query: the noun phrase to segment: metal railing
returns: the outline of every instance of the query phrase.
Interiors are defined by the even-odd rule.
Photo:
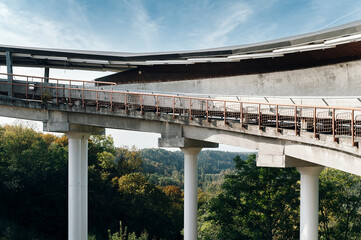
[[[351,138],[352,146],[358,147],[358,139],[361,135],[361,108],[348,108],[324,106],[300,105],[265,103],[249,102],[172,95],[121,91],[112,89],[116,83],[48,78],[0,73],[2,75],[10,76],[17,79],[9,83],[0,81],[0,85],[12,85],[13,92],[10,96],[30,101],[51,102],[55,104],[67,104],[71,106],[75,104],[81,104],[83,108],[94,105],[98,111],[101,108],[108,108],[112,111],[123,110],[127,113],[131,111],[137,111],[141,113],[152,112],[159,116],[163,114],[171,115],[174,119],[178,116],[184,116],[192,120],[199,117],[208,121],[215,120],[222,120],[226,126],[233,122],[239,122],[242,129],[248,125],[257,125],[261,131],[266,127],[275,127],[278,133],[285,129],[293,129],[298,136],[303,132],[313,132],[314,138],[319,138],[319,134],[332,134],[334,142],[338,142],[341,137]],[[1,94],[7,94],[4,90]]]

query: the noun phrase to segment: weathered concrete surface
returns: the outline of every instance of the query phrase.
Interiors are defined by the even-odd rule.
[[[128,84],[118,85],[121,89],[153,91],[174,92],[174,91],[188,93],[228,95],[245,96],[343,96],[359,96],[361,88],[359,81],[361,78],[361,60],[337,64],[298,70],[237,76],[229,77],[179,81],[136,84]]]
[[[200,117],[190,121],[188,117],[178,116],[174,119],[172,115],[162,114],[158,115],[149,111],[141,115],[140,112],[119,110],[112,111],[108,108],[101,108],[97,111],[95,107],[88,107],[84,110],[81,106],[58,105],[49,103],[44,105],[38,102],[26,102],[22,100],[0,98],[0,115],[2,116],[41,121],[45,123],[45,130],[52,130],[51,126],[59,130],[66,130],[68,126],[74,126],[79,125],[92,127],[122,129],[136,131],[160,133],[163,138],[176,137],[229,145],[252,149],[259,150],[258,166],[281,167],[291,167],[308,166],[315,164],[334,168],[361,176],[361,149],[352,146],[350,138],[340,138],[339,143],[334,142],[331,135],[320,135],[320,140],[313,138],[313,132],[301,131],[300,136],[295,135],[295,131],[283,129],[282,133],[278,133],[275,128],[267,127],[262,131],[255,125],[248,125],[247,128],[242,128],[240,122],[229,122],[226,126],[223,121],[212,120],[208,122]],[[60,125],[50,125],[60,123]]]
[[[65,133],[69,132],[76,133],[88,133],[92,135],[104,135],[105,133],[105,128],[79,124],[72,124],[68,122],[44,122],[43,125],[43,131],[52,132],[58,132]]]
[[[219,144],[217,143],[202,141],[181,137],[174,137],[172,138],[159,138],[158,141],[158,145],[159,147],[172,148],[176,147],[183,148],[217,148]]]

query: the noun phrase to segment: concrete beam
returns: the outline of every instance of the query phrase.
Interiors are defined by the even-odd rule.
[[[87,125],[76,124],[72,124],[64,122],[44,122],[43,125],[43,131],[52,132],[58,132],[65,133],[69,132],[76,133],[88,133],[92,135],[104,135],[105,133],[105,128],[89,126]]]
[[[218,148],[219,145],[220,144],[211,142],[203,141],[192,139],[182,137],[178,138],[174,137],[175,138],[159,138],[158,141],[158,145],[159,147],[170,148],[178,147],[181,148]]]
[[[161,137],[164,138],[182,137],[183,135],[183,129],[182,125],[177,125],[166,122],[167,123],[164,123],[161,133]]]
[[[361,160],[360,156],[355,155],[344,152],[337,149],[329,149],[321,147],[303,144],[297,143],[288,143],[285,148],[285,155],[291,157],[302,160],[314,163],[319,165],[337,169],[346,172],[361,176]]]
[[[282,140],[278,140],[262,139],[259,143],[259,151],[257,155],[257,166],[262,167],[275,167],[280,168],[297,167],[316,166],[316,164],[299,159],[295,157],[288,156],[285,154],[286,142]]]

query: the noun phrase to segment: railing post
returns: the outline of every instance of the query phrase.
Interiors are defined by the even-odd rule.
[[[259,130],[262,130],[261,123],[261,104],[258,104],[258,120]]]
[[[351,124],[352,140],[352,146],[354,146],[358,147],[358,142],[355,142],[355,133],[354,129],[355,131],[354,122],[354,110],[352,110],[351,115]]]
[[[294,111],[294,117],[295,131],[295,135],[297,136],[298,135],[297,122],[297,106],[295,106]]]
[[[99,110],[99,84],[97,84],[96,97],[96,110]]]
[[[29,86],[28,81],[28,75],[26,78],[26,102],[28,102],[28,90]]]
[[[124,105],[125,113],[129,113],[128,112],[127,99],[128,97],[126,92],[125,94],[125,100]]]
[[[336,137],[336,126],[337,128],[336,124],[335,113],[335,108],[333,108],[332,111],[332,131],[333,141],[338,142],[338,139]]]
[[[209,121],[209,112],[208,99],[206,101],[206,119],[208,123]]]
[[[226,120],[227,114],[226,101],[224,101],[224,124],[227,125],[227,121]]]
[[[175,98],[173,95],[173,120],[175,117]]]
[[[84,83],[83,81],[82,88],[82,108],[85,109],[85,105],[84,92]]]
[[[112,112],[113,110],[113,85],[111,86],[110,99],[110,108]]]
[[[141,110],[141,114],[142,116],[144,112],[143,111],[143,95],[140,95],[140,106]]]
[[[57,78],[56,89],[56,104],[59,105],[58,96],[58,84],[59,80]]]
[[[189,99],[189,120],[192,120],[192,116],[191,111],[192,111],[191,106],[192,106],[191,99],[190,97]]]
[[[244,124],[244,122],[243,117],[244,117],[243,114],[244,116],[243,109],[243,103],[240,103],[240,116],[241,128],[243,128]]]
[[[313,119],[314,131],[314,138],[317,138],[318,140],[317,131],[317,122],[316,111],[316,107],[314,107]]]
[[[71,85],[71,81],[69,81],[69,105],[71,106],[72,105],[71,102],[71,87],[72,89]]]
[[[40,79],[41,83],[40,85],[41,87],[41,94],[40,99],[41,97],[41,103],[44,104],[43,99],[44,90],[43,89],[43,78]]]
[[[279,106],[277,104],[276,107],[276,131],[277,133],[280,132],[279,125],[279,119],[278,110]]]
[[[156,99],[156,115],[159,116],[160,115],[159,110],[159,97],[157,94]]]

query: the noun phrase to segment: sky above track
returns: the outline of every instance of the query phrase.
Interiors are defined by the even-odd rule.
[[[0,0],[0,44],[37,47],[61,48],[126,52],[150,52],[200,49],[254,43],[311,32],[361,19],[361,0],[251,0],[245,1],[225,0],[89,0]],[[128,144],[133,144],[140,148],[152,146],[145,140],[154,142],[156,135],[137,134],[115,131],[110,131],[114,135],[117,145]],[[80,73],[75,71],[68,71],[67,77],[86,78],[98,77],[100,73],[90,74]],[[61,71],[55,70],[52,77],[63,77]],[[0,71],[4,71],[5,67],[1,67]],[[2,123],[8,122],[1,118]],[[20,73],[21,69],[14,72]],[[156,147],[156,142],[151,144]]]
[[[305,33],[361,19],[361,0],[250,0],[246,1],[224,0],[96,0],[0,0],[0,26],[1,34],[0,43],[5,44],[62,48],[104,50],[126,52],[143,52],[198,49],[252,43]]]

